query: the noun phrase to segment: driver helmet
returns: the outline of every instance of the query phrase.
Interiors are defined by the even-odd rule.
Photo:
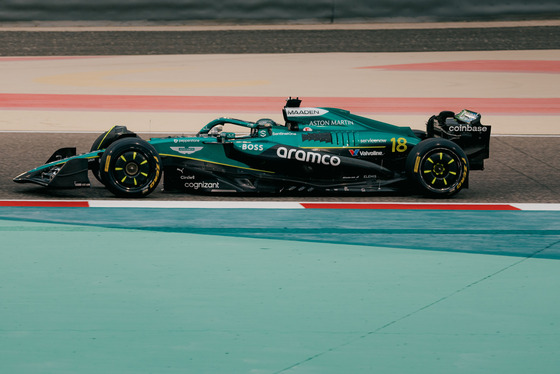
[[[209,135],[214,136],[216,136],[220,134],[223,129],[223,125],[218,125],[213,127],[212,127],[209,132]]]
[[[276,122],[271,119],[267,118],[261,118],[263,119],[259,119],[256,123],[258,128],[265,128],[269,127],[276,126]]]

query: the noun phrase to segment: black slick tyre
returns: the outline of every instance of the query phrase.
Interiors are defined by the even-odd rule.
[[[114,126],[109,130],[104,132],[96,138],[91,147],[90,152],[101,150],[108,147],[113,142],[120,138],[127,137],[136,137],[136,134],[130,131],[124,126]],[[99,170],[100,158],[90,159],[90,165],[89,167],[92,172],[94,176],[99,182],[103,183],[102,179],[101,179]]]
[[[422,141],[413,148],[407,158],[406,165],[406,170],[409,178],[419,191],[420,193],[434,197],[448,197],[457,193],[467,185],[469,170],[469,166],[467,157],[462,149],[456,144],[446,139],[440,138],[431,138]]]
[[[130,197],[134,198],[147,196],[154,191],[161,179],[162,174],[161,159],[154,147],[142,139],[134,137],[135,138],[123,138],[116,141],[107,147],[100,160],[100,165],[99,174],[103,184],[114,194],[120,197]]]

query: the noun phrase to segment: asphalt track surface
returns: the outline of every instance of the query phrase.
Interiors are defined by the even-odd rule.
[[[363,52],[407,52],[452,51],[519,50],[560,49],[560,26],[530,26],[528,27],[503,27],[432,29],[368,30],[228,30],[202,31],[52,31],[46,32],[24,31],[0,31],[0,56],[143,55],[159,54],[272,53]]]
[[[473,28],[376,30],[238,30],[188,31],[0,31],[0,56],[132,55],[163,54],[260,53],[365,52],[516,50],[560,49],[560,26],[530,26],[526,27],[495,27]],[[471,172],[470,189],[462,192],[454,199],[463,202],[522,202],[555,203],[560,201],[560,136],[506,137],[492,137],[490,159],[486,161],[486,170]],[[59,198],[77,199],[90,198],[111,198],[110,194],[92,179],[93,188],[86,189],[53,191],[27,185],[18,185],[12,182],[13,177],[44,162],[55,149],[67,146],[77,146],[79,152],[87,152],[96,134],[57,134],[3,133],[0,137],[0,148],[2,152],[0,175],[0,199]],[[157,191],[149,198],[186,200],[240,198],[235,196],[215,197],[162,193]],[[421,197],[391,195],[335,197],[335,199],[413,201]],[[321,200],[326,197],[305,197]],[[297,196],[284,199],[302,198]]]

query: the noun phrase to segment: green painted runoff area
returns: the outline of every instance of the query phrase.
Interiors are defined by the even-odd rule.
[[[520,256],[421,250],[387,246],[360,245],[180,232],[170,232],[29,221],[0,218],[0,373],[229,373],[493,373],[558,373],[560,369],[560,261],[554,259]],[[560,242],[556,239],[543,250],[557,248]]]

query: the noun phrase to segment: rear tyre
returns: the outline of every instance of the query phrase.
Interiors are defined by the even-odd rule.
[[[111,192],[120,197],[142,197],[146,196],[155,190],[162,176],[161,159],[154,147],[145,141],[139,138],[125,138],[117,140],[106,149],[101,158],[99,172],[102,182]]]
[[[424,194],[439,197],[449,197],[459,192],[467,184],[469,169],[468,160],[463,150],[456,144],[446,139],[438,138],[432,138],[421,141],[413,148],[408,156],[406,164],[406,169],[409,177],[416,187]]]

